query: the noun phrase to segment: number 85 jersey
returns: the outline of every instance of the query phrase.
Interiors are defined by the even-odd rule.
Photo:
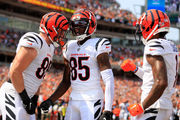
[[[101,77],[100,72],[97,61],[97,56],[102,53],[109,53],[111,50],[111,45],[109,40],[104,38],[91,38],[93,39],[88,39],[84,44],[80,45],[78,45],[77,40],[72,40],[67,43],[64,48],[63,53],[64,58],[69,61],[70,68],[71,70],[71,75],[70,73],[72,91],[70,97],[70,99],[77,100],[91,100],[102,99],[104,98],[103,91],[101,87],[100,81]]]

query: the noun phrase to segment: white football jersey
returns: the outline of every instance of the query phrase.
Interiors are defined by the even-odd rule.
[[[143,79],[142,90],[141,101],[142,101],[146,98],[150,91],[154,83],[152,69],[150,65],[147,61],[146,59],[146,55],[161,55],[163,58],[165,62],[167,70],[168,83],[168,87],[167,87],[162,95],[154,104],[149,107],[152,108],[157,108],[170,109],[172,108],[171,97],[172,93],[174,93],[174,89],[175,90],[173,86],[174,86],[176,80],[178,68],[178,51],[174,43],[168,40],[162,39],[156,39],[152,40],[149,40],[144,49],[143,68],[144,72]]]
[[[101,87],[100,82],[101,77],[100,72],[97,61],[97,56],[100,54],[105,52],[108,53],[111,51],[111,44],[109,40],[104,38],[94,38],[87,40],[83,45],[79,45],[77,44],[77,40],[72,40],[67,43],[63,51],[64,58],[68,60],[70,64],[71,72],[71,83],[72,91],[70,97],[71,99],[80,100],[90,100],[103,99],[103,92]]]
[[[25,34],[21,37],[21,38],[18,45],[16,52],[17,53],[21,46],[26,47],[34,48],[36,49],[38,54],[37,56],[23,73],[24,82],[25,88],[30,98],[31,97],[37,92],[37,91],[44,77],[46,72],[51,65],[53,56],[54,54],[54,47],[51,43],[51,45],[48,45],[44,39],[38,34],[33,32],[29,32]]]

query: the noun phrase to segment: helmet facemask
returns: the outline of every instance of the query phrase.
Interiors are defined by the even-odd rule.
[[[72,15],[71,20],[71,24],[70,22],[71,27],[70,28],[72,32],[72,34],[77,38],[75,39],[79,41],[83,40],[91,35],[96,31],[96,27],[97,25],[95,15],[89,10],[83,9],[79,9],[81,10],[78,10]]]
[[[52,41],[56,48],[56,45],[58,47],[59,46],[63,47],[65,43],[66,40],[67,42],[66,34],[67,36],[68,31],[66,30],[62,30],[64,29],[60,28],[54,31],[56,31],[56,36],[54,37],[54,41]]]
[[[84,39],[89,36],[88,32],[89,28],[89,22],[90,20],[83,18],[85,19],[82,18],[81,20],[77,20],[71,21],[71,25],[70,29],[71,29],[73,35],[77,37],[75,38],[79,41],[83,40]]]

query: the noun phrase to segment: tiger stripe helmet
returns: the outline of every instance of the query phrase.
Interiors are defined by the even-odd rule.
[[[77,41],[78,40],[82,40],[91,35],[96,31],[97,23],[94,13],[89,10],[85,9],[81,9],[76,11],[75,11],[70,20],[70,28],[74,36],[76,36]]]
[[[64,41],[62,40],[66,39],[66,33],[69,27],[69,23],[66,17],[63,15],[57,12],[50,12],[46,14],[42,17],[40,24],[39,31],[44,33],[47,34],[47,35],[52,42],[55,47],[58,47],[59,45],[63,46],[64,45]]]
[[[144,44],[146,44],[148,40],[152,38],[155,35],[161,32],[167,32],[167,33],[169,32],[170,22],[169,18],[166,13],[163,12],[159,10],[153,9],[149,10],[148,10],[140,16],[140,17],[137,21],[136,26],[138,30],[139,28],[139,30],[141,33],[143,37],[142,41],[143,41]]]

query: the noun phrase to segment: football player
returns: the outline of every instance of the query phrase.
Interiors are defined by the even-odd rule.
[[[10,67],[10,71],[9,73],[10,77],[9,81],[5,82],[0,89],[0,108],[2,115],[3,120],[30,120],[35,119],[35,115],[34,115],[37,104],[39,88],[41,83],[42,82],[46,72],[51,65],[54,52],[54,48],[63,43],[63,39],[65,38],[65,34],[69,26],[69,23],[65,16],[59,13],[55,12],[51,12],[44,15],[41,20],[40,25],[40,34],[33,32],[28,32],[22,36],[17,47],[16,55]]]
[[[144,50],[143,63],[143,68],[137,67],[130,61],[124,61],[121,66],[124,71],[132,71],[136,73],[141,79],[142,77],[143,83],[141,89],[142,89],[141,102],[140,104],[133,104],[128,107],[129,112],[133,116],[137,116],[137,120],[169,120],[172,110],[172,106],[171,97],[174,92],[175,85],[176,83],[179,63],[178,62],[178,51],[175,45],[172,41],[165,39],[165,35],[169,32],[170,22],[167,14],[159,10],[152,9],[146,11],[138,20],[136,25],[137,29],[137,33],[143,37],[142,40],[145,46]]]
[[[48,110],[49,106],[66,92],[71,85],[72,91],[70,95],[70,98],[66,113],[65,120],[96,120],[100,119],[101,120],[105,119],[110,120],[112,119],[112,105],[114,93],[114,79],[113,74],[109,60],[109,52],[111,52],[111,43],[108,39],[104,38],[91,38],[96,29],[97,24],[96,19],[93,13],[89,10],[84,9],[80,9],[75,12],[72,16],[70,22],[70,28],[74,36],[76,36],[76,40],[67,41],[69,42],[65,46],[63,53],[65,61],[65,65],[64,76],[62,81],[54,93],[50,97],[49,99],[43,102],[40,106],[41,109],[45,111]],[[101,86],[100,82],[101,76],[105,84],[105,102],[104,111],[101,117],[101,113],[103,108],[104,95]]]

